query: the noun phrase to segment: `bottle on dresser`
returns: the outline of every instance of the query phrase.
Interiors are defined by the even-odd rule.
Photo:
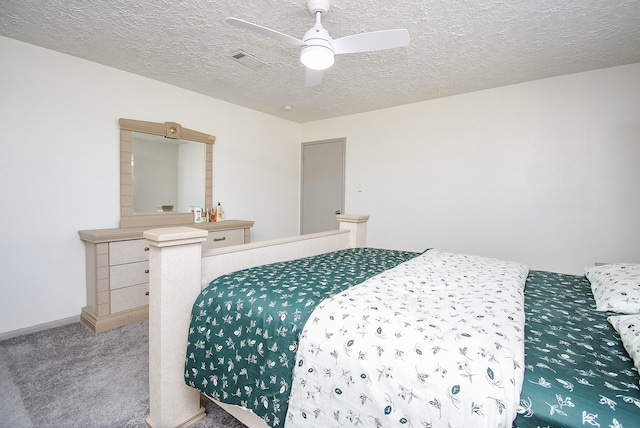
[[[224,220],[224,210],[219,201],[218,204],[216,207],[216,220],[214,221],[220,222]]]

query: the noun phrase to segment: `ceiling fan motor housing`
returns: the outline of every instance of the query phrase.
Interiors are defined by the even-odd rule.
[[[314,17],[318,11],[321,15],[325,15],[329,11],[330,7],[330,0],[307,0],[307,7],[310,12]]]
[[[317,24],[307,31],[303,37],[303,42],[308,46],[321,46],[325,47],[333,52],[334,49],[333,44],[333,40],[327,31],[321,24]]]

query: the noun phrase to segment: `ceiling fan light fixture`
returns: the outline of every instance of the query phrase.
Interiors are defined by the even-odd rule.
[[[334,52],[329,48],[324,46],[314,45],[303,47],[300,58],[303,65],[313,70],[324,70],[330,67],[334,64]]]

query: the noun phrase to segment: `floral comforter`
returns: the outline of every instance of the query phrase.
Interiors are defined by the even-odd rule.
[[[248,408],[264,419],[268,426],[284,426],[298,341],[302,328],[316,306],[325,299],[416,256],[418,253],[367,248],[355,248],[279,263],[260,266],[235,272],[215,279],[201,293],[195,302],[192,311],[185,367],[185,382],[215,400]]]
[[[301,337],[295,363],[294,377],[287,417],[287,426],[302,427],[372,426],[455,427],[510,427],[516,415],[524,373],[524,287],[529,268],[517,263],[430,250],[414,258],[320,303],[307,322]]]

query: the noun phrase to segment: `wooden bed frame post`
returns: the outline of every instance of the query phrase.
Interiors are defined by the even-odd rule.
[[[349,247],[353,248],[358,247],[362,247],[366,245],[367,223],[369,219],[369,215],[337,215],[340,230],[350,230]]]
[[[200,407],[200,393],[195,389],[187,386],[184,379],[185,356],[192,305],[201,290],[201,242],[206,241],[207,231],[188,227],[174,227],[145,231],[143,235],[149,245],[149,394],[150,412],[146,421],[148,427],[158,428],[190,426],[205,418],[204,408]]]

